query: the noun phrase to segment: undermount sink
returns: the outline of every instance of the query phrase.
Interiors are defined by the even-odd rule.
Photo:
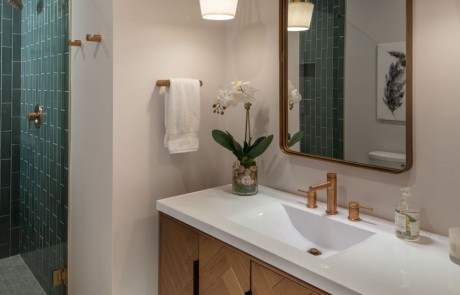
[[[313,248],[319,250],[322,254],[318,257],[326,258],[357,244],[371,237],[374,233],[330,218],[324,214],[316,214],[279,202],[266,205],[260,207],[233,215],[228,217],[228,219],[238,224],[301,250],[307,251]]]

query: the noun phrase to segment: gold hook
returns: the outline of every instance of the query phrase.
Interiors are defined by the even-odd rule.
[[[88,34],[86,36],[86,40],[92,42],[96,42],[100,43],[102,40],[102,36],[98,34],[94,35]]]
[[[69,40],[68,43],[69,46],[73,46],[80,47],[82,46],[82,41],[80,40],[73,40],[75,41]]]

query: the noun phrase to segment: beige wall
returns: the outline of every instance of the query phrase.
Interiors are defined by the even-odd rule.
[[[110,64],[111,50],[86,45],[84,53],[74,53],[72,75],[72,129],[70,265],[72,294],[121,294],[138,295],[157,294],[157,216],[154,200],[229,182],[232,157],[209,138],[211,128],[225,128],[241,136],[243,112],[238,110],[229,111],[224,118],[214,116],[208,103],[221,83],[238,78],[250,80],[259,91],[252,116],[255,135],[275,134],[274,143],[259,162],[261,169],[260,179],[266,185],[292,192],[325,179],[325,172],[336,171],[339,178],[339,201],[343,207],[347,201],[355,200],[374,207],[376,216],[392,219],[394,203],[399,200],[399,187],[411,185],[423,211],[422,228],[446,235],[448,226],[458,223],[457,212],[460,207],[460,181],[460,157],[453,156],[460,150],[460,134],[455,130],[460,123],[457,113],[460,108],[459,92],[460,60],[456,56],[460,49],[460,23],[460,3],[456,0],[445,0],[442,5],[430,0],[414,0],[414,117],[415,166],[409,173],[394,175],[285,155],[278,148],[278,0],[241,0],[237,20],[225,25],[200,21],[198,1],[177,0],[114,1],[114,28],[113,72]],[[201,149],[197,153],[171,156],[162,148],[164,95],[154,86],[155,80],[174,76],[192,76],[203,79]],[[106,44],[110,47],[111,32],[102,30],[112,22],[110,17],[93,26],[90,21],[79,22],[73,27],[74,35],[100,31],[109,37]],[[111,0],[82,2],[74,1],[74,17],[83,19],[86,12],[75,8],[94,5],[96,13],[111,15]]]
[[[155,208],[155,200],[224,184],[221,161],[225,152],[212,141],[211,130],[224,126],[223,118],[212,113],[212,101],[220,84],[224,81],[225,39],[225,25],[202,20],[198,1],[175,0],[163,1],[118,1],[114,9],[114,110],[113,209],[113,294],[155,294],[157,288],[158,214]],[[198,152],[170,155],[163,145],[164,129],[164,91],[155,86],[155,81],[173,77],[200,78],[204,84],[201,90],[201,112],[200,147]]]

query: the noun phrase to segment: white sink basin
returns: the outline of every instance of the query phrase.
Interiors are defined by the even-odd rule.
[[[261,207],[236,214],[228,217],[229,220],[301,250],[307,251],[312,248],[320,250],[322,254],[317,257],[326,258],[357,244],[365,240],[376,233],[362,229],[349,224],[334,220],[322,213],[317,214],[304,210],[279,202],[261,206]]]

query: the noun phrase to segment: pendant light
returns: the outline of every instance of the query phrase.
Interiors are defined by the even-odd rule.
[[[288,4],[288,31],[304,31],[309,29],[311,24],[312,16],[313,16],[314,4],[310,2],[303,0],[294,0]]]
[[[235,16],[238,0],[200,0],[200,4],[202,16],[204,19],[213,20],[226,20],[233,19]]]

